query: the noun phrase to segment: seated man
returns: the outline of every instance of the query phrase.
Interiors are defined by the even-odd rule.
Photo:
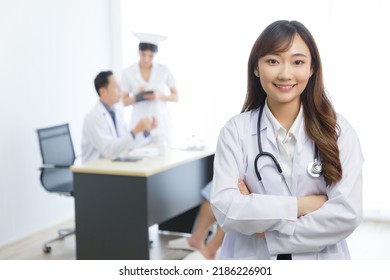
[[[114,106],[121,100],[121,94],[119,86],[111,71],[99,72],[94,81],[99,100],[86,116],[84,122],[82,136],[82,162],[98,159],[104,157],[114,157],[124,155],[134,148],[147,143],[150,139],[150,131],[158,126],[154,119],[145,117],[139,121],[132,131],[128,131],[122,114],[121,114],[119,106]]]

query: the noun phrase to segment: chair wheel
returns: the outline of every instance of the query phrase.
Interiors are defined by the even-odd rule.
[[[43,248],[43,252],[47,254],[50,253],[52,248],[49,246],[44,245]]]

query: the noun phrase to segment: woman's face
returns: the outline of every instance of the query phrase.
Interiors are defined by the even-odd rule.
[[[267,98],[269,105],[273,104],[278,105],[290,103],[299,103],[299,97],[304,90],[312,73],[311,66],[311,54],[306,44],[299,35],[295,35],[294,40],[289,50],[281,53],[270,53],[259,59],[258,64],[258,69],[255,69],[255,75],[259,77],[261,85],[267,94]]]
[[[154,54],[153,52],[149,50],[144,50],[146,51],[141,51],[139,52],[140,58],[140,62],[141,66],[145,67],[149,67],[151,66],[153,62]]]

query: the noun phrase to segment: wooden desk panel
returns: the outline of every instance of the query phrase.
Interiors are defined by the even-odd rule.
[[[76,237],[77,259],[149,259],[149,242],[148,227],[154,224],[167,221],[199,205],[203,199],[200,194],[200,190],[212,179],[213,171],[213,153],[195,154],[189,151],[190,155],[181,155],[180,160],[170,160],[170,167],[160,168],[160,172],[152,172],[149,176],[130,175],[132,170],[127,170],[130,163],[119,163],[128,166],[120,168],[121,172],[126,169],[125,174],[119,175],[111,165],[117,165],[106,160],[94,163],[94,170],[91,165],[72,168],[74,175],[74,190],[76,213]],[[103,174],[98,174],[96,166],[105,166]]]

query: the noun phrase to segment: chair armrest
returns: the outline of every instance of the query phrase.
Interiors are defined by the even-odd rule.
[[[71,165],[59,165],[49,164],[46,164],[42,165],[39,169],[39,170],[46,169],[51,169],[66,168],[70,168]]]

